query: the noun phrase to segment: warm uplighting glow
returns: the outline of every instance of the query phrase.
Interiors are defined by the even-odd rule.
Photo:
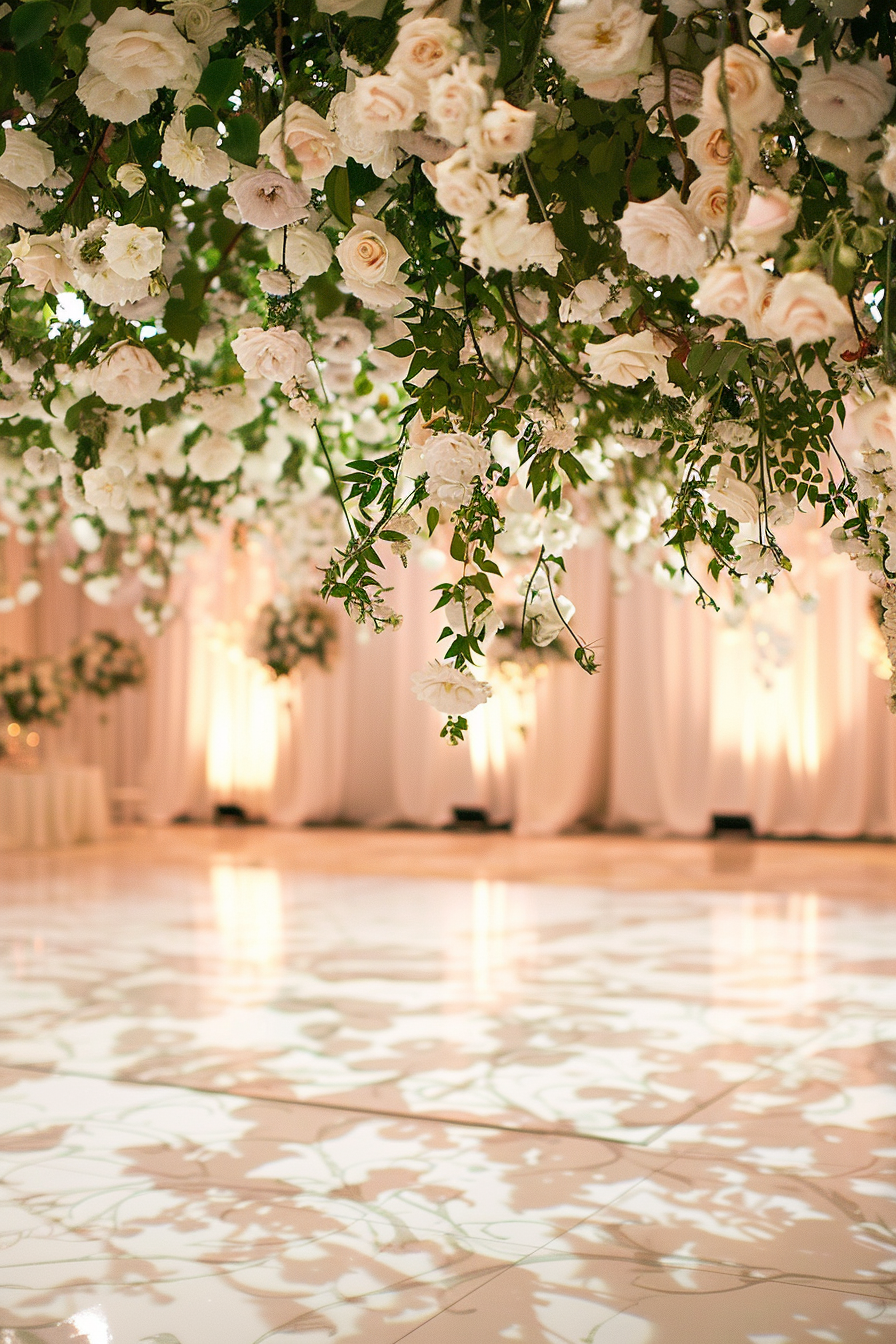
[[[217,864],[211,868],[211,884],[215,923],[220,949],[220,970],[228,995],[242,1000],[265,996],[279,976],[282,968],[283,938],[282,892],[279,872],[268,868]]]
[[[266,669],[235,645],[217,650],[211,667],[206,765],[206,780],[218,800],[262,806],[274,780],[277,756],[278,690]]]

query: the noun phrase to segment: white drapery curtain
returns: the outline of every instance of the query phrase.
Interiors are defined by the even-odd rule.
[[[243,651],[254,613],[271,591],[272,575],[264,555],[253,542],[238,550],[227,536],[214,537],[178,582],[179,614],[161,640],[145,641],[152,667],[149,684],[102,705],[80,698],[64,727],[45,734],[50,754],[102,766],[113,790],[141,789],[147,819],[209,818],[217,803],[235,803],[280,825],[346,820],[369,824],[444,825],[456,806],[477,806],[524,834],[552,834],[581,824],[687,836],[707,833],[714,813],[749,814],[761,833],[896,836],[896,723],[886,709],[886,684],[876,672],[869,583],[845,557],[832,555],[826,537],[804,520],[785,545],[797,558],[793,583],[786,580],[737,627],[639,576],[624,595],[614,595],[605,545],[571,554],[566,591],[577,607],[576,627],[597,645],[601,671],[590,679],[572,663],[555,664],[522,691],[499,677],[490,703],[472,716],[469,742],[455,749],[439,738],[441,717],[411,696],[408,677],[432,655],[441,621],[430,611],[432,574],[415,563],[392,567],[393,604],[406,615],[402,629],[370,637],[342,618],[340,654],[331,672],[313,668],[276,684]],[[138,634],[125,590],[109,608],[98,608],[58,580],[58,555],[43,565],[45,592],[34,607],[0,617],[0,642],[8,649],[56,651],[88,627]],[[811,591],[819,597],[812,611],[798,597]]]

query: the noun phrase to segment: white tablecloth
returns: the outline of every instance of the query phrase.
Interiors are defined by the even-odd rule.
[[[38,849],[100,839],[106,835],[108,827],[108,809],[102,772],[99,767],[58,766],[36,771],[0,769],[0,843],[5,847]]]

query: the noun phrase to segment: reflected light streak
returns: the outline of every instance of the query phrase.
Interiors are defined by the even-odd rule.
[[[221,974],[227,985],[227,991],[235,997],[252,998],[268,992],[280,975],[283,963],[283,915],[281,879],[276,869],[219,864],[212,867],[210,874],[215,923],[219,941]]]
[[[720,902],[713,910],[713,959],[717,998],[727,998],[732,992],[761,991],[792,985],[810,987],[818,973],[818,957],[821,937],[819,901],[816,893],[792,893],[786,897],[748,893],[735,902]]]

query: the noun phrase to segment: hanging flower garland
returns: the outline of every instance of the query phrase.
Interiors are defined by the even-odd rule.
[[[597,665],[561,597],[564,523],[588,500],[601,527],[624,540],[626,519],[647,514],[657,567],[709,604],[720,575],[767,585],[790,564],[777,536],[796,508],[815,508],[883,593],[887,638],[896,642],[896,376],[891,315],[896,147],[890,11],[849,0],[774,0],[705,4],[690,0],[479,0],[462,8],[459,0],[188,0],[122,5],[111,0],[29,0],[0,17],[0,220],[5,268],[0,321],[4,514],[23,534],[48,539],[64,521],[80,548],[66,575],[108,601],[129,565],[146,587],[140,619],[156,630],[169,612],[168,580],[203,533],[232,517],[264,528],[319,475],[334,523],[322,590],[378,629],[398,622],[382,582],[382,557],[447,531],[457,574],[437,596],[446,613],[444,654],[416,677],[416,692],[449,715],[444,734],[456,741],[489,687],[478,677],[511,535],[537,512],[541,534],[524,588],[522,625],[536,630],[549,610],[587,672]],[[338,423],[340,398],[355,419],[384,419],[388,433],[352,458],[333,450],[352,437]],[[375,388],[402,384],[382,418]]]
[[[258,616],[248,652],[271,670],[277,678],[287,677],[305,662],[314,662],[325,670],[331,666],[338,639],[338,632],[332,611],[320,600],[306,597],[291,601],[284,596],[263,606]]]
[[[146,661],[134,641],[121,638],[109,631],[95,631],[84,637],[73,646],[68,659],[75,689],[82,689],[103,699],[126,687],[136,687],[143,684],[147,675]]]

